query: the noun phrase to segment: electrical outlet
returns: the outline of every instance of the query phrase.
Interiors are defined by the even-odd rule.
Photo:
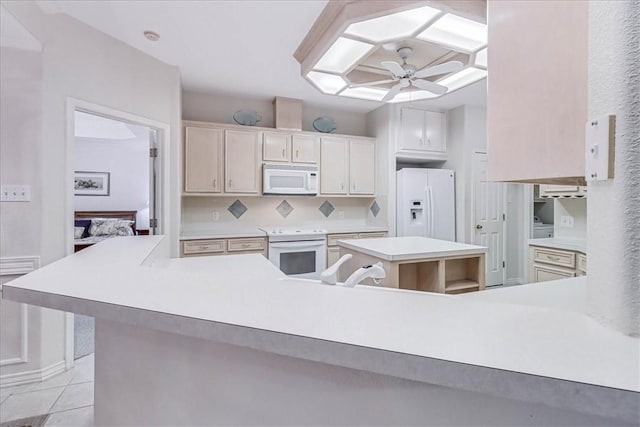
[[[562,215],[564,216],[560,216],[560,226],[566,228],[573,228],[574,226],[574,217],[570,216],[566,216]]]
[[[5,202],[27,202],[31,201],[30,185],[2,185],[0,189],[0,201]]]
[[[212,213],[212,217],[213,221],[219,221],[219,211],[215,210]]]
[[[339,218],[340,219],[344,219],[345,217],[345,213],[344,211],[340,211],[338,212]]]

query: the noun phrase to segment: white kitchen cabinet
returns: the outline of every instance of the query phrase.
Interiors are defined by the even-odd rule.
[[[556,280],[574,277],[576,276],[576,271],[568,271],[563,269],[559,269],[545,266],[537,265],[537,264],[533,266],[534,272],[534,282],[540,282]]]
[[[532,245],[530,249],[530,257],[531,263],[530,268],[531,282],[541,282],[585,275],[587,258],[585,253],[575,251],[542,246]]]
[[[263,134],[263,161],[288,162],[290,157],[290,135],[285,133],[265,132]]]
[[[349,151],[349,140],[345,138],[331,137],[321,137],[321,155],[320,178],[320,193],[326,194],[346,195],[348,191],[349,179],[349,175],[348,171],[349,165],[348,159]]]
[[[337,245],[333,247],[328,247],[327,250],[327,264],[326,262],[327,267],[329,267],[339,260],[340,256],[340,249]]]
[[[223,131],[219,129],[192,127],[185,127],[185,149],[184,153],[185,163],[184,162],[185,170],[184,175],[185,183],[184,188],[185,192],[204,193],[220,193],[222,189],[223,135]]]
[[[375,145],[372,141],[364,140],[349,140],[349,194],[362,194],[371,195],[375,194]]]
[[[317,137],[310,135],[292,135],[292,153],[291,160],[295,163],[318,163],[317,154]]]
[[[260,171],[260,133],[256,131],[232,130],[227,129],[225,132],[225,192],[230,193],[259,193]]]
[[[401,120],[401,136],[399,144],[399,151],[408,151],[435,152],[442,153],[446,151],[446,117],[444,113],[435,112],[409,108],[402,108],[400,112]]]
[[[542,198],[579,198],[586,197],[587,187],[582,186],[554,185],[540,184],[539,189],[539,196]]]

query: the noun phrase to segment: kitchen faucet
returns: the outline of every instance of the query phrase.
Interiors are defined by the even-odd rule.
[[[373,278],[375,282],[385,278],[386,274],[382,262],[377,263],[372,265],[366,265],[357,270],[348,277],[344,283],[344,287],[354,287],[362,281],[367,278]]]
[[[341,265],[352,258],[352,254],[345,254],[336,262],[324,271],[320,275],[322,285],[323,284],[332,285],[336,285],[337,279],[337,274],[339,269]]]

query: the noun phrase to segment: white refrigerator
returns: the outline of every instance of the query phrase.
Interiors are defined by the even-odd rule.
[[[447,169],[405,168],[397,171],[397,187],[396,198],[397,214],[396,218],[397,236],[421,236],[450,241],[455,241],[455,175],[453,170]]]

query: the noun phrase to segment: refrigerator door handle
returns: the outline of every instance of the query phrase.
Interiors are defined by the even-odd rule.
[[[433,238],[434,232],[434,211],[435,211],[434,207],[433,192],[431,186],[428,187],[429,209],[429,237]]]
[[[430,187],[426,185],[424,193],[424,229],[425,237],[431,237],[431,232],[430,228],[431,220],[431,215],[430,196],[429,198],[430,191]]]

